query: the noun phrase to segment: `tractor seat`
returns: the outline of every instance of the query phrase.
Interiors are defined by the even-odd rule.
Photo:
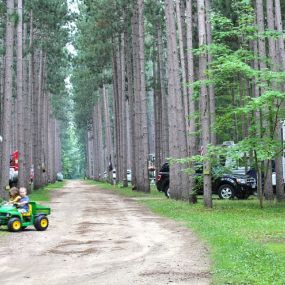
[[[27,205],[29,206],[29,208],[28,212],[22,213],[22,216],[25,217],[30,217],[32,213],[32,205],[31,204]]]

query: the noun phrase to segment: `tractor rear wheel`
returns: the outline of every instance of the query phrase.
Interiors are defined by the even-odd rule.
[[[38,216],[35,220],[34,227],[35,225],[36,230],[41,231],[43,231],[47,229],[49,224],[48,218],[46,216],[42,215],[40,216]]]
[[[11,218],[8,222],[8,225],[7,226],[9,231],[14,232],[19,232],[22,228],[22,224],[20,219],[16,217],[15,218]]]

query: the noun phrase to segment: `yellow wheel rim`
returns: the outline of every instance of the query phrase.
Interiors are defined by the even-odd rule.
[[[44,218],[44,219],[41,220],[40,224],[42,228],[46,228],[48,225],[48,220]]]
[[[21,224],[20,221],[14,221],[13,224],[13,229],[15,230],[19,230],[21,228]]]

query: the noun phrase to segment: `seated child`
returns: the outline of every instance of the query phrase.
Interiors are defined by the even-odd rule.
[[[25,213],[29,211],[29,207],[28,205],[29,201],[29,197],[27,195],[27,189],[23,187],[20,187],[19,192],[19,193],[21,197],[21,198],[17,204],[18,208],[18,211],[21,213]]]
[[[17,187],[12,187],[9,191],[9,197],[10,195],[9,204],[14,204],[18,202],[19,202],[19,201],[21,198],[20,194],[19,196],[19,191]]]

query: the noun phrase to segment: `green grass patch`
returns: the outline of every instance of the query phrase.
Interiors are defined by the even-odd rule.
[[[157,214],[176,220],[183,223],[194,231],[208,246],[211,253],[213,280],[213,284],[229,284],[236,285],[240,284],[265,285],[285,285],[285,276],[284,272],[285,264],[285,204],[275,204],[265,203],[265,209],[259,209],[258,201],[254,198],[244,201],[235,200],[225,201],[214,199],[214,208],[211,210],[204,208],[202,198],[198,199],[198,203],[194,205],[189,205],[188,203],[166,199],[163,194],[155,190],[150,194],[138,193],[128,188],[122,188],[104,183],[93,182],[89,182],[98,185],[100,188],[112,190],[122,195],[130,197],[140,197],[139,202],[145,205]]]
[[[59,189],[63,187],[65,183],[64,181],[57,182],[52,184],[48,184],[48,185],[37,190],[35,190],[30,194],[29,195],[30,200],[35,201],[50,201],[51,197],[51,192]]]

